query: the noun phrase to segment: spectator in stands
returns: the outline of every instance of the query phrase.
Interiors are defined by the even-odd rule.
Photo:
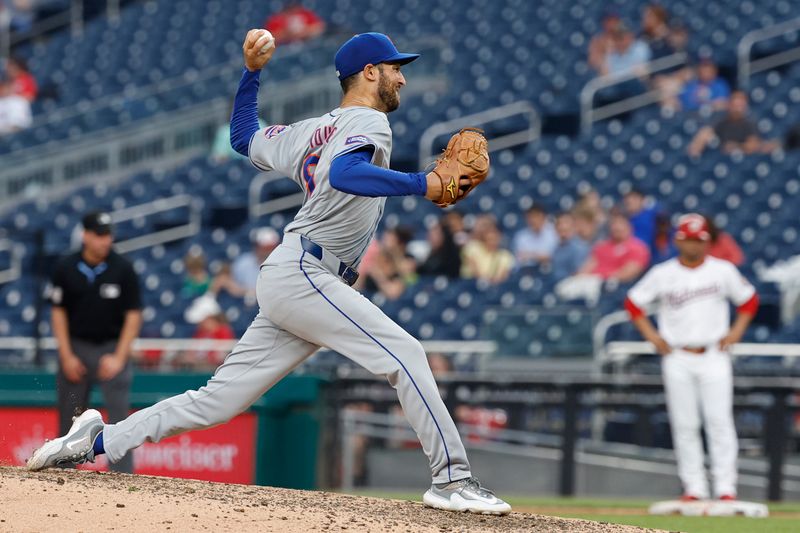
[[[326,25],[323,19],[311,9],[304,7],[298,3],[290,3],[284,10],[268,17],[264,24],[265,29],[271,32],[279,45],[308,40],[323,34],[325,30]]]
[[[644,9],[642,13],[641,26],[641,38],[643,42],[647,44],[651,52],[651,60],[655,60],[672,55],[678,51],[675,48],[675,42],[670,38],[672,33],[669,23],[669,13],[663,6],[656,4],[649,4]]]
[[[471,240],[462,248],[462,277],[479,279],[494,284],[502,283],[508,276],[514,266],[514,257],[511,252],[501,247],[502,235],[497,227],[495,220],[491,215],[480,215],[477,220],[473,229]]]
[[[468,242],[470,237],[465,225],[463,213],[457,209],[450,209],[444,214],[442,222],[444,226],[448,228],[456,244],[460,249]]]
[[[611,75],[620,76],[635,73],[638,77],[608,87],[598,92],[598,99],[604,102],[610,102],[643,93],[645,88],[640,78],[644,78],[647,74],[644,66],[650,61],[651,53],[646,43],[639,39],[621,22],[614,26],[610,33],[610,38],[604,40],[605,48],[600,55],[594,52],[590,55],[595,69],[600,76]],[[600,59],[594,58],[596,54]]]
[[[262,227],[255,231],[253,241],[253,250],[242,254],[235,259],[230,269],[222,268],[212,282],[212,292],[223,290],[234,296],[247,298],[254,301],[256,284],[262,264],[272,252],[280,243],[280,236],[272,227]]]
[[[712,140],[717,139],[722,151],[726,153],[740,151],[746,154],[761,153],[768,153],[777,148],[777,143],[765,140],[761,138],[755,123],[747,117],[748,109],[748,102],[747,95],[741,91],[735,91],[731,96],[729,101],[726,115],[711,126],[705,126],[698,131],[688,148],[688,153],[693,157],[699,157]]]
[[[656,216],[655,229],[655,233],[651,249],[651,264],[657,264],[677,256],[678,252],[674,242],[674,231],[668,214],[661,212]]]
[[[228,323],[222,310],[212,294],[207,293],[194,301],[185,313],[185,320],[191,324],[197,324],[197,328],[191,338],[195,339],[222,340],[232,340],[236,338],[234,332]],[[181,367],[201,368],[211,370],[219,365],[230,351],[229,349],[218,350],[212,349],[198,349],[183,352],[175,359],[175,363]]]
[[[723,111],[727,108],[729,98],[731,93],[730,88],[726,80],[719,76],[716,64],[709,58],[702,58],[697,66],[695,77],[686,83],[680,94],[678,102],[679,106],[682,110],[695,112],[707,107],[713,112]]]
[[[623,199],[624,213],[628,218],[633,228],[634,236],[643,242],[649,247],[652,248],[654,242],[655,234],[657,213],[658,213],[656,205],[648,204],[647,200],[643,192],[633,189],[624,194]]]
[[[512,241],[512,250],[515,256],[517,266],[522,267],[539,265],[548,263],[558,243],[558,236],[553,225],[548,219],[546,210],[543,205],[535,204],[526,211],[527,226],[516,233]]]
[[[593,225],[595,226],[595,234],[598,235],[605,233],[605,227],[608,221],[608,213],[602,204],[602,200],[599,193],[596,189],[589,188],[580,193],[578,201],[575,207],[575,213],[583,211],[591,215]]]
[[[369,259],[365,253],[366,266],[363,260],[359,271],[363,278],[363,288],[368,291],[378,291],[391,300],[400,297],[408,286],[416,282],[417,278],[417,267],[415,259],[407,252],[407,246],[413,237],[413,233],[407,228],[401,227],[384,231],[380,241],[372,245],[368,253]]]
[[[726,260],[737,266],[743,265],[745,261],[744,253],[730,234],[721,230],[715,223],[712,217],[704,216],[708,227],[711,238],[708,253],[710,256]]]
[[[561,212],[556,219],[556,229],[559,241],[552,255],[551,261],[552,273],[556,280],[560,280],[575,274],[585,262],[589,254],[590,248],[588,243],[576,235],[574,216],[568,212]]]
[[[25,60],[20,57],[12,57],[7,60],[6,71],[7,75],[13,85],[13,93],[25,98],[29,102],[33,102],[36,98],[38,90],[37,82],[34,77],[29,71]]]
[[[616,213],[611,216],[609,224],[609,239],[599,242],[592,250],[589,258],[579,270],[579,274],[589,274],[596,275],[605,280],[615,280],[625,283],[633,281],[640,276],[648,266],[650,259],[650,253],[648,247],[633,235],[632,227],[628,219],[622,213]]]
[[[181,291],[181,297],[188,299],[193,299],[201,296],[207,292],[211,286],[212,280],[206,268],[206,260],[202,251],[196,250],[191,250],[184,258],[184,264],[185,274]]]
[[[459,278],[461,266],[460,248],[456,243],[448,226],[440,221],[431,226],[428,231],[428,243],[430,246],[430,251],[428,256],[422,265],[418,268],[418,274],[437,276],[441,275],[451,278]]]
[[[615,12],[608,12],[602,20],[602,31],[593,37],[589,44],[588,53],[588,63],[596,72],[600,72],[604,67],[608,51],[613,47],[613,35],[618,32],[618,28],[622,25],[622,21],[619,15]]]
[[[594,213],[588,209],[577,208],[572,211],[575,227],[576,236],[588,245],[590,246],[596,243],[598,239],[599,230]]]
[[[30,127],[32,123],[32,116],[30,102],[23,97],[15,94],[13,82],[8,79],[0,78],[0,136],[10,134]]]
[[[635,72],[645,75],[644,65],[651,60],[651,52],[647,44],[643,41],[637,38],[626,26],[622,25],[612,36],[612,45],[606,54],[606,60],[600,71],[601,74],[621,74]]]
[[[673,23],[668,12],[663,6],[656,4],[650,4],[643,9],[641,24],[641,38],[648,46],[651,52],[651,62],[685,51],[688,44],[688,34],[683,26]],[[683,63],[667,68],[661,68],[652,75],[651,84],[654,88],[661,91],[666,105],[668,101],[674,109],[674,101],[682,86],[690,74],[690,70]]]

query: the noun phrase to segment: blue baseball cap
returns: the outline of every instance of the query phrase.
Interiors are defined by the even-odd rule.
[[[338,78],[342,80],[362,70],[367,64],[392,63],[407,64],[418,58],[421,54],[400,53],[390,39],[384,34],[373,32],[354,35],[340,47],[335,56],[335,65]]]

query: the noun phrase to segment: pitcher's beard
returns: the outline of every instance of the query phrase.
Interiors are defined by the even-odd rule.
[[[397,89],[393,88],[387,80],[381,75],[378,88],[379,98],[383,106],[386,113],[392,112],[398,108],[400,103],[399,100],[399,95]]]

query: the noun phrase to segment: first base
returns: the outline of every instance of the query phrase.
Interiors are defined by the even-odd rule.
[[[743,516],[755,518],[763,518],[769,515],[767,506],[759,503],[742,501],[728,501],[704,500],[689,502],[685,502],[678,500],[672,500],[653,503],[648,510],[651,515],[672,515],[695,516]]]

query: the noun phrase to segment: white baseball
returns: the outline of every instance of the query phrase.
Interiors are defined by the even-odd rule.
[[[259,53],[264,54],[268,52],[272,48],[275,46],[275,40],[273,36],[270,31],[263,29],[265,30],[260,30],[259,35],[257,42],[264,42],[263,46],[260,48]]]

